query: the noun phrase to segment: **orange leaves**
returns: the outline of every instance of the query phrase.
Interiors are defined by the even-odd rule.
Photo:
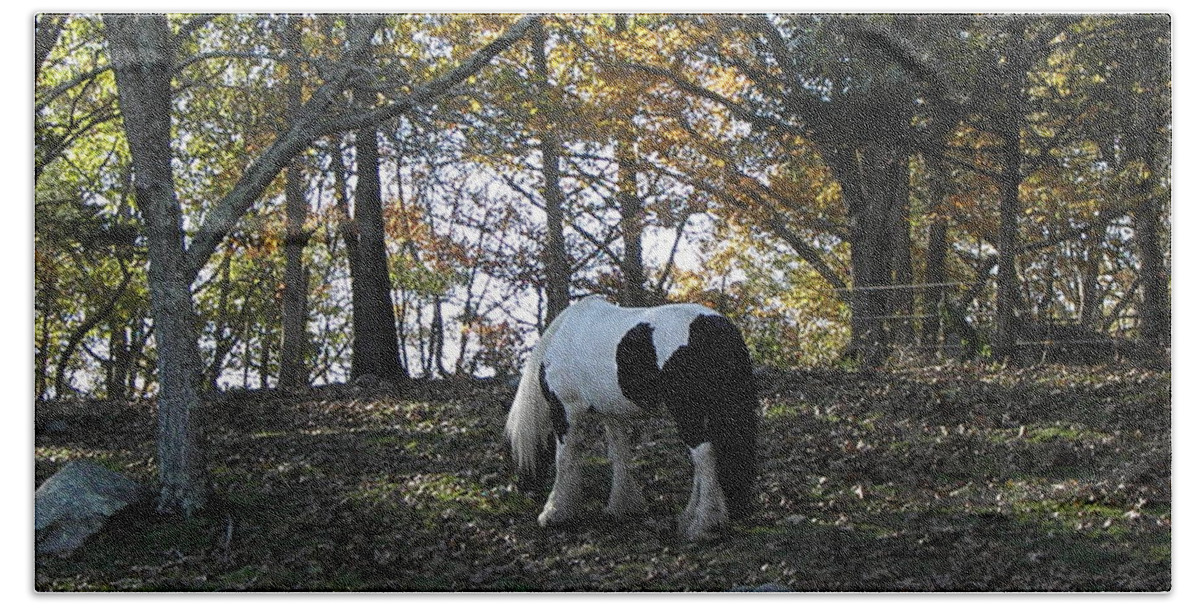
[[[401,282],[407,287],[423,291],[441,292],[448,288],[449,278],[475,263],[464,247],[448,235],[435,232],[431,219],[420,206],[395,202],[384,206],[385,229],[389,242],[399,245],[397,264]]]

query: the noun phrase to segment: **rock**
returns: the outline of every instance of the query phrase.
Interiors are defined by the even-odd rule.
[[[70,430],[67,421],[60,419],[52,419],[41,423],[35,421],[35,434],[41,435],[44,434],[65,434]]]
[[[141,500],[147,495],[140,485],[117,473],[90,461],[72,461],[45,482],[35,491],[35,549],[37,554],[56,554],[64,557],[82,545],[90,536],[99,530],[110,517],[122,509]]]

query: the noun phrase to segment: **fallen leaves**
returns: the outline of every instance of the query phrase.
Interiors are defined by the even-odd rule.
[[[294,395],[274,392],[227,395],[213,411],[209,458],[219,505],[189,525],[150,514],[104,531],[76,562],[39,561],[37,589],[244,590],[722,590],[777,585],[793,590],[1162,590],[1170,587],[1170,375],[1116,367],[1001,370],[980,366],[947,366],[865,375],[825,369],[779,374],[763,397],[758,512],[717,542],[693,545],[680,542],[673,525],[691,487],[686,450],[667,420],[651,419],[643,427],[634,465],[647,490],[648,514],[631,522],[601,518],[610,473],[596,432],[595,455],[586,465],[588,505],[597,516],[568,529],[541,529],[534,521],[546,493],[517,491],[502,445],[503,417],[512,390],[501,383],[458,381],[419,383],[406,393],[329,386]],[[153,416],[146,404],[95,404],[40,413],[66,422],[36,439],[38,481],[78,454],[103,453],[108,463],[152,482]]]

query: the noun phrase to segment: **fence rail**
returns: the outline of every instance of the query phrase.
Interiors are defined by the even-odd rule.
[[[834,288],[833,291],[838,292],[871,291],[878,290],[892,290],[913,289],[935,287],[963,286],[967,283],[951,283],[939,283],[901,284],[874,286],[854,287]]]

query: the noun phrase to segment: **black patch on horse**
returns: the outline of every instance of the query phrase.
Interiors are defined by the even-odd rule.
[[[554,432],[558,439],[562,441],[566,434],[569,427],[566,414],[565,406],[555,393],[550,389],[546,377],[546,366],[544,362],[540,365],[539,372],[539,383],[542,393],[545,398],[551,405],[551,420]]]
[[[725,317],[717,315],[700,315],[690,323],[688,343],[671,355],[662,368],[662,398],[676,423],[682,439],[691,449],[710,441],[716,450],[718,479],[726,498],[731,517],[738,518],[750,514],[753,495],[752,486],[756,476],[757,403],[750,355],[739,330]]]
[[[643,322],[630,329],[619,342],[616,352],[617,376],[618,383],[623,395],[642,409],[651,410],[655,409],[661,400],[660,378],[661,374],[657,364],[657,356],[653,340],[653,328],[649,323]]]

